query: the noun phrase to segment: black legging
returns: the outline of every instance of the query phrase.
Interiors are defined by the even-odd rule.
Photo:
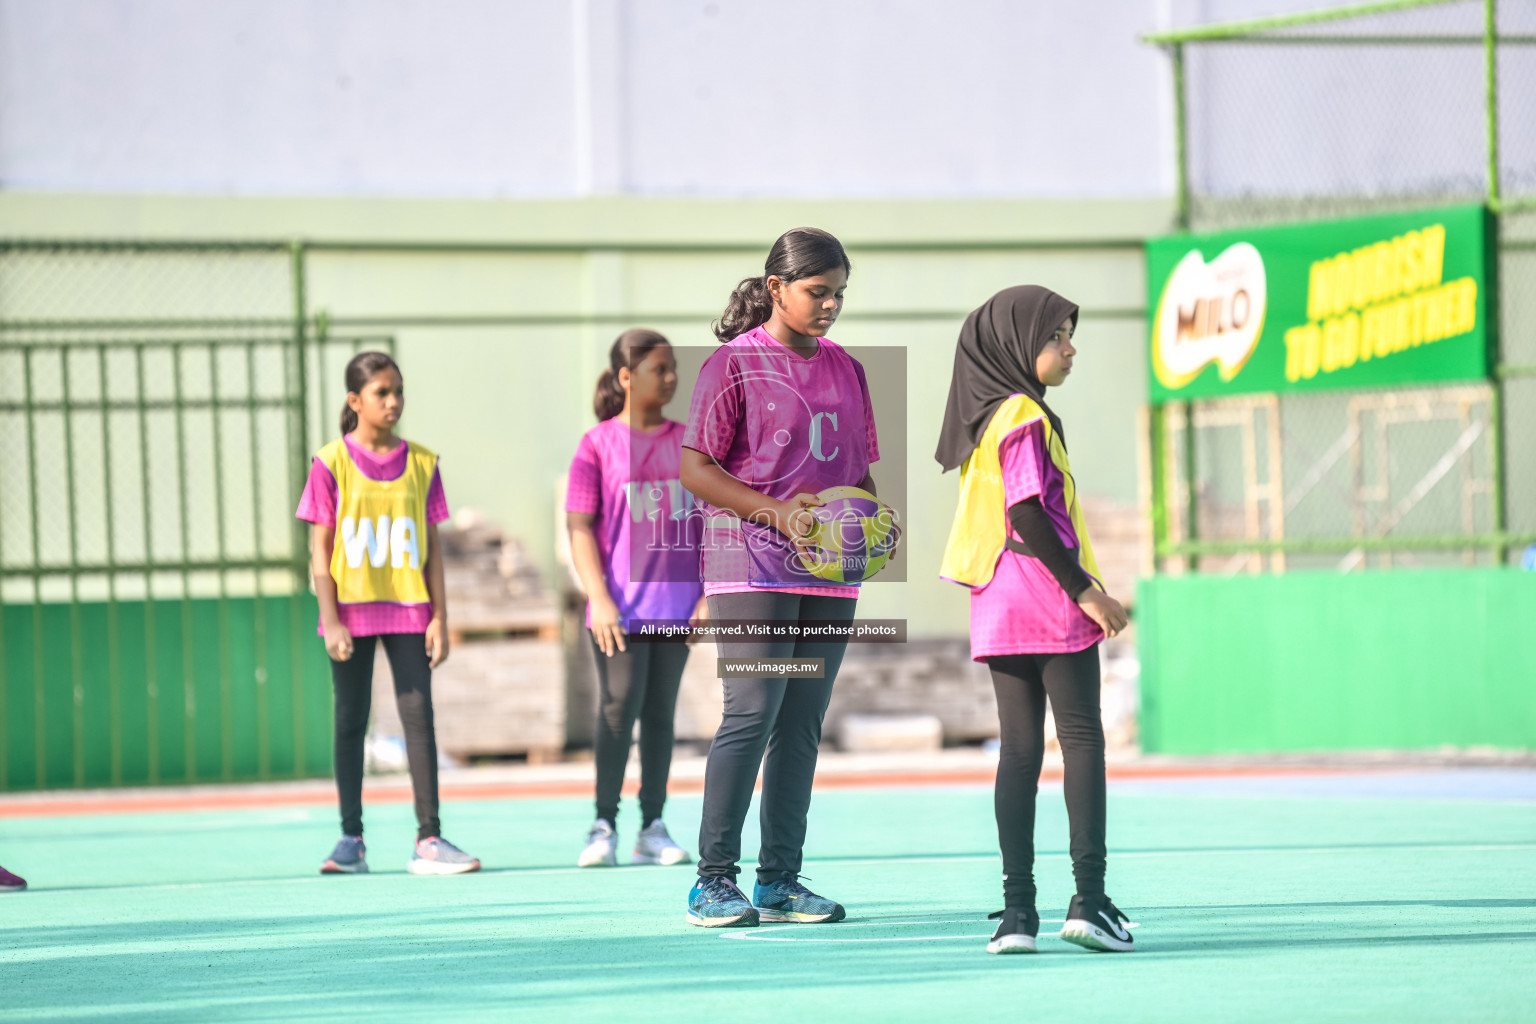
[[[437,760],[431,692],[431,668],[425,652],[424,633],[380,635],[391,667],[398,710],[404,732],[418,824],[418,840],[440,835]],[[378,647],[373,637],[358,637],[349,661],[331,661],[335,700],[335,769],[344,835],[362,836],[362,785],[365,755],[364,744],[371,703],[374,659]]]
[[[626,651],[616,651],[610,658],[593,642],[600,690],[595,745],[597,816],[615,823],[636,720],[640,722],[639,738],[641,779],[639,797],[643,829],[663,813],[674,744],[674,714],[680,683],[690,649],[682,642],[631,643]]]
[[[723,718],[708,753],[700,832],[699,875],[737,877],[741,834],[761,766],[760,829],[761,844],[756,871],[761,882],[799,873],[823,722],[836,676],[846,650],[847,640],[761,640],[719,643],[722,659],[799,657],[824,659],[824,678],[723,678]],[[771,590],[709,597],[711,620],[765,620],[790,623],[809,620],[852,620],[856,602],[854,598],[786,594]]]
[[[1036,892],[1033,874],[1035,805],[1044,749],[1044,719],[1048,695],[1064,760],[1064,791],[1069,820],[1071,857],[1077,892],[1082,895],[1103,893],[1106,861],[1106,799],[1104,739],[1100,709],[1100,670],[1098,645],[1070,654],[1026,654],[988,657],[996,695],[1001,733],[1000,755],[995,786],[995,812],[1003,860],[1005,904],[1034,907]]]

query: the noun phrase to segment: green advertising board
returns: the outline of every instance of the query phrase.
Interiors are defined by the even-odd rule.
[[[1487,378],[1490,364],[1493,261],[1487,252],[1492,233],[1484,207],[1469,205],[1386,215],[1157,238],[1147,243],[1150,388],[1153,401],[1219,397],[1246,393],[1349,389]]]

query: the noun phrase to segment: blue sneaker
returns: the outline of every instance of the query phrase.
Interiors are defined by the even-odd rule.
[[[686,918],[689,923],[703,927],[756,927],[759,922],[759,914],[730,877],[698,877],[690,893]]]
[[[362,838],[344,835],[320,869],[321,874],[348,873],[367,873],[369,869],[365,859],[365,846]]]
[[[810,923],[831,923],[844,920],[846,913],[841,905],[814,893],[799,883],[795,875],[786,873],[783,877],[765,885],[760,882],[755,885],[753,901],[761,920],[767,922]]]

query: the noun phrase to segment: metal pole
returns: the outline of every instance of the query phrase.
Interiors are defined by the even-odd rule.
[[[159,716],[155,600],[153,585],[153,536],[151,526],[151,501],[148,435],[144,372],[144,344],[136,344],[134,348],[135,360],[135,392],[138,406],[137,415],[139,442],[140,489],[145,598],[144,605],[147,773],[150,784],[158,784],[160,776]]]
[[[1173,69],[1176,158],[1176,219],[1179,230],[1188,231],[1190,224],[1190,209],[1187,158],[1187,115],[1184,49],[1182,41],[1172,44],[1171,51]]]
[[[1199,512],[1199,497],[1197,463],[1198,449],[1196,438],[1196,423],[1195,404],[1193,400],[1184,402],[1183,459],[1185,470],[1185,492],[1183,498],[1185,505],[1185,540],[1191,543],[1199,540],[1198,516]],[[1186,571],[1192,574],[1198,570],[1198,555],[1192,554],[1187,559]]]
[[[1149,410],[1149,450],[1153,559],[1153,574],[1161,574],[1164,567],[1164,557],[1161,550],[1170,542],[1168,524],[1166,475],[1167,469],[1166,447],[1167,443],[1165,426],[1166,418],[1165,407],[1160,404],[1152,404]]]
[[[115,541],[113,524],[115,509],[113,488],[111,431],[109,427],[110,413],[107,404],[108,379],[105,355],[106,344],[96,346],[98,382],[98,414],[100,419],[103,477],[104,506],[107,511],[105,533],[108,581],[107,631],[110,732],[109,745],[110,779],[113,786],[122,785],[122,752],[120,634]]]
[[[306,343],[307,301],[306,290],[306,251],[304,242],[294,241],[290,247],[291,270],[293,293],[293,333],[294,375],[290,383],[290,398],[295,401],[297,414],[292,420],[294,433],[289,449],[288,477],[292,489],[290,507],[296,509],[301,494],[310,450],[307,434],[309,402]],[[294,519],[292,557],[294,579],[290,597],[289,635],[292,707],[294,775],[300,777],[306,774],[304,695],[304,653],[302,643],[306,633],[303,623],[304,602],[301,597],[307,589],[305,575],[301,567],[307,546],[304,525]]]
[[[212,467],[214,474],[215,520],[218,572],[217,636],[220,701],[221,776],[226,782],[233,779],[233,759],[234,725],[233,720],[228,589],[228,567],[226,506],[224,490],[224,456],[218,346],[212,341],[208,345],[211,433],[213,449]]]
[[[40,545],[37,453],[32,364],[32,347],[23,348],[24,393],[28,454],[32,569],[34,574],[32,612],[35,763],[35,787],[41,789],[47,786],[45,660],[45,641],[42,622],[41,577],[37,573],[41,565]]]
[[[67,520],[69,535],[69,615],[71,646],[71,668],[73,783],[76,788],[83,788],[85,780],[84,670],[83,661],[84,642],[79,597],[78,505],[75,485],[73,417],[69,349],[60,347],[59,353],[64,444],[63,464],[68,507]]]
[[[266,617],[265,597],[263,591],[263,552],[261,521],[261,485],[258,419],[256,413],[256,363],[254,342],[245,342],[247,391],[246,404],[248,431],[251,502],[252,556],[257,565],[254,574],[253,623],[254,675],[256,690],[257,775],[264,780],[270,777],[270,738],[268,713]]]
[[[1489,207],[1497,213],[1500,205],[1500,176],[1498,119],[1497,46],[1496,20],[1497,0],[1485,0],[1485,30],[1484,37],[1485,59],[1488,164],[1487,190]]]
[[[197,716],[193,622],[188,564],[190,560],[190,531],[185,428],[185,409],[182,401],[185,390],[183,371],[183,348],[179,346],[172,350],[173,364],[173,400],[175,404],[175,439],[180,555],[182,561],[180,606],[182,661],[184,778],[189,783],[197,780]]]

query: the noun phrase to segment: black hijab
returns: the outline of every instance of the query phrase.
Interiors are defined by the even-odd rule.
[[[1036,358],[1060,324],[1070,318],[1075,328],[1079,306],[1049,290],[1032,284],[1003,289],[967,317],[959,335],[945,416],[935,457],[946,471],[959,467],[977,446],[997,408],[1012,395],[1024,393],[1042,407],[1058,437],[1064,441],[1061,422],[1045,401],[1045,387],[1035,374]]]

